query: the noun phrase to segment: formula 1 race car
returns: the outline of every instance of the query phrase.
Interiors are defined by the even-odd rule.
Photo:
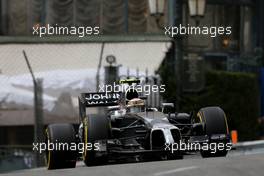
[[[157,159],[181,159],[186,151],[194,150],[189,148],[184,151],[178,149],[172,151],[177,143],[178,147],[183,144],[209,144],[222,144],[222,150],[218,148],[213,151],[211,148],[199,148],[202,157],[211,157],[226,156],[228,151],[227,145],[230,141],[230,139],[226,117],[224,111],[218,107],[206,107],[201,109],[197,114],[179,113],[174,110],[173,103],[164,103],[160,111],[154,107],[147,107],[145,103],[145,98],[140,96],[137,91],[130,89],[124,92],[112,92],[82,93],[79,99],[80,124],[75,128],[73,124],[52,124],[47,127],[46,132],[46,143],[61,143],[68,146],[76,145],[72,148],[67,147],[62,150],[46,150],[47,164],[48,169],[71,168],[75,166],[81,152],[82,154],[82,159],[87,166],[104,164],[108,162],[115,161],[119,162],[130,158],[136,161],[143,161]],[[85,112],[88,107],[98,107],[99,110],[97,114],[90,114]],[[138,83],[138,81],[128,80],[121,83]],[[79,152],[81,145],[83,150]],[[76,146],[79,146],[78,150]]]

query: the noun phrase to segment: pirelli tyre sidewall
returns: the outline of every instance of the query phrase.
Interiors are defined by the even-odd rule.
[[[216,135],[223,134],[227,136],[227,139],[225,140],[218,141],[214,141],[216,143],[220,143],[221,142],[225,144],[230,141],[228,139],[229,133],[228,126],[226,116],[223,110],[219,107],[207,107],[200,109],[200,110],[197,115],[197,116],[204,125],[204,132],[209,138],[213,135]],[[209,150],[203,151],[202,149],[201,152],[202,157],[216,157],[225,156],[227,155],[227,151],[226,149],[224,150],[217,150],[217,151],[213,153]],[[213,142],[210,140],[209,139],[209,143]]]
[[[46,154],[47,168],[50,169],[72,168],[76,166],[77,155],[77,151],[73,151],[68,148],[61,149],[59,150],[54,148],[54,150],[48,150],[48,147],[46,147]],[[48,146],[48,143],[57,144],[61,143],[66,144],[68,144],[69,147],[71,143],[76,143],[76,139],[74,127],[70,124],[52,124],[47,127],[47,128],[45,132],[45,138],[46,146]]]
[[[83,124],[84,124],[83,137],[83,141],[85,146],[92,144],[93,147],[97,140],[107,140],[111,134],[111,127],[109,119],[104,115],[89,115],[84,119]],[[86,147],[84,147],[83,158],[84,163],[88,166],[104,164],[107,160],[107,153],[104,153],[104,155],[98,156],[96,154],[97,151],[94,150],[94,147],[88,151]]]

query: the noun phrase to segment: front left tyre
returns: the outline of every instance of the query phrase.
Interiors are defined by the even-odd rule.
[[[77,156],[77,152],[69,149],[72,144],[76,144],[76,140],[75,131],[73,125],[69,124],[52,124],[47,127],[47,128],[45,132],[46,152],[47,167],[49,170],[54,169],[70,168],[74,168],[76,165]],[[60,148],[57,147],[60,145]]]

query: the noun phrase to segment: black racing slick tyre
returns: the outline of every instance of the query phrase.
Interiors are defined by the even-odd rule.
[[[84,119],[84,125],[83,136],[84,146],[92,146],[92,148],[88,150],[88,147],[84,147],[83,158],[84,163],[88,166],[99,165],[103,164],[107,162],[107,152],[100,152],[99,157],[98,154],[99,152],[95,151],[101,147],[97,145],[97,149],[96,148],[96,141],[101,140],[107,140],[111,134],[110,129],[111,131],[110,122],[106,115],[87,115],[89,116]]]
[[[199,110],[198,115],[197,115],[201,122],[204,123],[204,130],[205,134],[209,137],[209,141],[208,145],[213,147],[212,143],[216,144],[214,145],[219,145],[219,143],[223,143],[221,144],[225,146],[229,140],[229,133],[226,116],[223,110],[219,107],[206,107]],[[218,148],[216,149],[201,150],[201,154],[203,158],[212,157],[222,157],[226,156],[228,151],[227,152],[226,147],[223,148],[225,149],[218,150]],[[220,135],[224,136],[224,139],[220,140],[213,141],[212,142],[211,137],[215,135]]]
[[[76,139],[74,127],[70,124],[52,124],[47,127],[47,128],[45,132],[46,152],[47,167],[49,170],[54,169],[70,168],[74,168],[76,165],[77,155],[77,151],[70,150],[70,146],[73,144],[76,144]]]

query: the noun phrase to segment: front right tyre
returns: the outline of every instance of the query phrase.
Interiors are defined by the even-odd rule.
[[[229,133],[226,116],[223,110],[219,107],[208,107],[200,109],[200,110],[197,115],[197,116],[204,125],[204,130],[205,134],[209,137],[209,140],[208,145],[211,146],[210,144],[214,143],[218,145],[221,143],[225,146],[227,146],[227,143],[230,142],[229,137]],[[222,150],[216,149],[201,150],[201,156],[205,158],[210,157],[223,157],[227,155],[228,151],[226,147],[222,147],[224,148]],[[219,140],[212,140],[213,136],[224,136],[223,139]]]

